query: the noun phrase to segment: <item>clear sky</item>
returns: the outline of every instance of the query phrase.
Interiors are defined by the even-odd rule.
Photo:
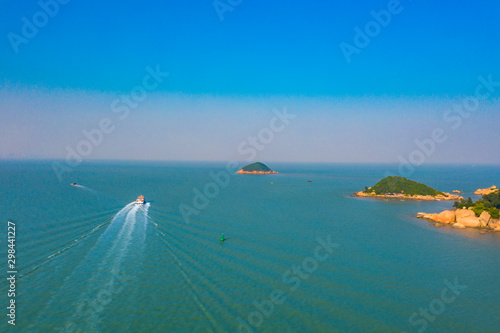
[[[296,116],[258,152],[257,160],[312,162],[398,162],[401,157],[408,159],[415,150],[424,150],[416,142],[428,139],[436,129],[442,129],[446,138],[424,157],[426,162],[453,163],[499,163],[500,85],[490,85],[491,95],[466,117],[448,112],[475,93],[479,76],[500,83],[500,4],[495,1],[385,1],[262,1],[258,0],[110,2],[73,1],[55,6],[54,1],[4,1],[0,21],[0,156],[4,158],[63,158],[86,138],[83,132],[98,128],[103,119],[110,119],[113,131],[103,134],[102,142],[93,145],[86,159],[205,160],[247,159],[240,146],[271,124],[274,108]],[[124,105],[123,96],[133,98],[132,92],[144,86],[144,78],[157,69],[161,74],[159,84],[151,77],[145,81],[151,87],[146,97],[127,106],[129,113],[125,118],[116,108]],[[356,37],[358,27],[364,36]]]

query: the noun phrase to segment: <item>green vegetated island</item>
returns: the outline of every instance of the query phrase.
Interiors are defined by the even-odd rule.
[[[241,174],[277,174],[278,172],[272,170],[267,166],[264,164],[260,162],[256,162],[251,164],[250,164],[237,171],[236,173]]]
[[[403,200],[407,199],[420,200],[453,200],[457,201],[463,199],[463,197],[445,192],[438,191],[426,185],[398,176],[388,176],[380,181],[372,187],[365,187],[364,191],[354,193],[354,196],[359,197],[370,197],[382,199],[398,199]]]
[[[481,232],[492,231],[500,231],[500,221],[499,217],[500,201],[500,190],[494,186],[484,189],[478,189],[474,194],[483,194],[481,199],[474,202],[470,197],[464,201],[463,197],[445,192],[441,192],[428,186],[402,177],[394,176],[390,176],[383,179],[371,187],[365,187],[364,191],[354,193],[354,197],[368,197],[389,200],[403,200],[407,199],[418,200],[451,200],[455,201],[452,209],[443,211],[439,213],[430,214],[419,212],[415,217],[426,219],[436,227],[440,227],[447,224],[455,228],[478,228],[484,230]],[[455,190],[451,191],[456,193],[461,191]]]

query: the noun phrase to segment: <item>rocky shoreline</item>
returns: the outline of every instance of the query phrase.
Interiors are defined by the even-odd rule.
[[[482,189],[478,189],[475,191],[474,192],[475,195],[487,195],[492,193],[498,190],[498,188],[494,185],[489,188]]]
[[[278,172],[274,171],[248,171],[240,170],[235,173],[240,174],[256,174],[260,175],[265,174],[278,174]]]
[[[436,228],[447,224],[455,228],[463,229],[464,228],[475,228],[484,229],[491,231],[500,232],[500,219],[493,219],[489,213],[484,210],[478,218],[472,209],[462,208],[464,209],[455,209],[442,211],[441,213],[435,213],[431,214],[420,212],[415,216],[418,218],[425,219],[435,223]]]
[[[378,195],[374,193],[367,193],[363,191],[353,193],[353,197],[362,197],[382,199],[398,199],[411,200],[434,201],[445,201],[449,200],[458,201],[463,199],[463,197],[458,195],[452,194],[445,192],[443,192],[444,195],[439,194],[434,196],[430,195],[407,195],[399,193],[389,194],[380,194]]]

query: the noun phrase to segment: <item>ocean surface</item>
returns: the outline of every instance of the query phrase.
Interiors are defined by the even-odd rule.
[[[348,197],[351,193],[373,185],[389,172],[397,176],[397,165],[313,164],[265,163],[280,174],[264,176],[225,174],[225,163],[178,163],[86,162],[74,168],[59,180],[48,161],[21,162],[0,162],[1,216],[0,245],[5,256],[0,302],[4,312],[0,331],[8,331],[7,234],[7,221],[16,223],[16,331],[27,332],[436,332],[500,332],[500,233],[480,234],[479,230],[459,230],[448,227],[436,228],[427,222],[410,216],[421,211],[432,213],[451,208],[451,202],[382,201]],[[423,165],[408,177],[442,191],[463,190],[468,197],[476,189],[500,184],[500,166],[449,166]],[[136,205],[132,202],[143,193],[148,204]],[[69,186],[72,181],[83,186]]]

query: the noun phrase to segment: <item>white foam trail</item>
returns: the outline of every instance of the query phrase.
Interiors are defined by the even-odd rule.
[[[80,263],[64,281],[62,288],[50,300],[43,311],[39,314],[38,319],[43,320],[45,314],[58,310],[65,315],[66,322],[63,326],[77,327],[83,331],[90,332],[97,330],[97,325],[101,322],[99,314],[109,302],[121,292],[123,286],[127,283],[123,267],[125,257],[130,253],[136,255],[130,251],[131,244],[138,243],[139,249],[143,248],[148,206],[136,205],[132,202],[119,211],[95,244]],[[66,304],[57,304],[62,300],[68,300],[67,294],[79,293],[73,306]],[[140,210],[144,212],[144,217],[140,214],[142,224],[137,222],[136,213]],[[90,272],[90,277],[83,281],[81,276],[88,276]],[[58,297],[62,295],[67,297]],[[103,300],[104,296],[108,297]],[[68,309],[72,314],[68,313]]]
[[[92,276],[87,282],[88,287],[78,298],[76,303],[83,307],[89,301],[96,303],[101,296],[112,297],[115,290],[113,285],[117,284],[115,274],[120,273],[121,264],[126,254],[132,238],[132,233],[135,227],[136,221],[136,216],[139,206],[133,205],[127,213],[124,223],[112,245],[103,259],[98,268]],[[82,316],[91,318],[83,323],[90,324],[89,331],[93,332],[101,321],[99,314],[109,302],[102,300],[100,305],[92,308],[93,312],[89,313],[88,311],[84,314],[78,311],[71,316],[70,321],[77,322]],[[92,286],[103,286],[97,289]]]
[[[73,187],[78,188],[84,190],[93,194],[98,194],[98,191],[95,190],[85,186],[81,185],[77,185]]]
[[[136,212],[140,208],[136,205],[131,208],[127,214],[125,219],[125,223],[119,233],[111,249],[109,249],[107,254],[101,265],[102,266],[108,265],[112,265],[114,271],[120,264],[123,258],[130,243],[132,237],[131,236],[135,226],[136,220]]]
[[[143,212],[143,216],[142,223],[137,227],[141,229],[142,235],[142,242],[145,242],[145,240],[147,228],[149,218],[148,213],[150,205],[150,203],[146,203],[139,209]]]

